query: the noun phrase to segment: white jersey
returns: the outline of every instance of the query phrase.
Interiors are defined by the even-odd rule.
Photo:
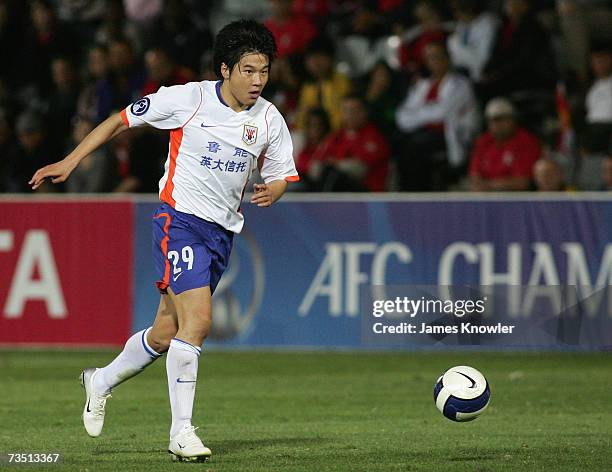
[[[274,105],[260,96],[250,109],[237,112],[225,104],[220,92],[221,82],[204,81],[169,87],[161,87],[156,93],[146,96],[127,107],[120,113],[126,125],[130,127],[150,125],[156,128],[171,130],[168,158],[165,164],[165,172],[159,183],[160,199],[169,204],[178,211],[191,214],[216,223],[231,231],[240,233],[245,219],[240,212],[240,204],[248,180],[257,166],[257,159],[263,155],[261,175],[265,183],[276,180],[299,181],[294,163],[291,137],[283,117]]]

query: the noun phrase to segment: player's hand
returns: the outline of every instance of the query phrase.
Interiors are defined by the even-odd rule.
[[[255,193],[252,197],[250,201],[260,207],[267,207],[271,206],[273,202],[273,198],[272,193],[266,184],[254,184],[254,191]]]
[[[51,164],[37,170],[28,184],[32,186],[32,190],[35,190],[40,187],[46,178],[51,178],[52,183],[60,183],[65,181],[74,169],[76,167],[76,163],[66,158],[61,161]]]

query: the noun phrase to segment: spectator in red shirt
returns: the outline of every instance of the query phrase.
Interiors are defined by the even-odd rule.
[[[481,135],[476,142],[471,158],[470,167],[470,182],[472,191],[506,191],[529,190],[533,174],[533,166],[542,153],[538,138],[524,128],[517,126],[514,107],[506,98],[495,98],[487,104],[485,114],[488,125],[488,131]]]
[[[281,59],[294,54],[304,52],[308,44],[317,34],[316,28],[306,15],[293,15],[293,0],[271,0],[270,4],[272,16],[264,22],[273,34],[278,48],[278,58]]]
[[[390,150],[387,140],[377,128],[368,119],[367,109],[362,97],[355,95],[347,95],[342,102],[342,127],[328,138],[313,158],[309,176],[313,181],[318,183],[318,189],[322,191],[385,191]]]

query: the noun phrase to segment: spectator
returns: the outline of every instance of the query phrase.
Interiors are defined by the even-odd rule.
[[[49,108],[47,115],[49,124],[50,138],[55,141],[57,147],[63,147],[71,132],[71,122],[76,113],[78,97],[79,97],[79,86],[75,70],[71,61],[63,57],[58,57],[53,60],[51,66],[52,72],[53,88],[49,96],[48,101]]]
[[[113,178],[116,172],[116,162],[114,162],[106,147],[102,147],[81,161],[81,163],[72,173],[70,178],[65,183],[66,191],[76,193],[92,193],[107,192],[111,190]],[[72,141],[68,146],[68,153],[77,146],[95,127],[95,123],[89,119],[84,117],[77,117],[75,122],[72,134]]]
[[[530,0],[504,0],[504,7],[506,17],[499,31],[493,51],[480,80],[480,92],[484,102],[495,96],[510,95],[516,92],[529,91],[542,91],[553,92],[556,84],[556,67],[548,33],[538,21],[531,9]]]
[[[118,40],[111,43],[109,47],[109,74],[99,82],[96,88],[97,121],[101,121],[108,117],[112,111],[121,109],[128,104],[139,98],[142,89],[144,78],[143,71],[137,63],[131,45],[125,40]]]
[[[517,124],[514,106],[506,98],[497,98],[490,101],[486,106],[485,113],[488,125],[488,131],[484,133],[478,138],[471,157],[470,170],[470,182],[472,191],[505,191],[528,190],[530,186],[535,162],[540,158],[541,148],[538,139],[532,134]]]
[[[563,191],[567,190],[567,187],[563,170],[558,163],[550,159],[540,159],[534,164],[533,171],[535,186],[537,191],[553,192],[556,191]]]
[[[604,153],[608,150],[612,136],[612,51],[607,44],[593,47],[591,54],[591,66],[595,80],[589,90],[586,99],[586,116],[585,133],[583,147],[587,153]]]
[[[602,160],[602,176],[603,184],[601,190],[606,191],[612,191],[612,156],[609,156]]]
[[[456,21],[456,28],[454,32],[448,39],[448,48],[452,64],[458,68],[464,69],[472,80],[476,82],[480,80],[483,70],[490,57],[499,24],[499,20],[496,15],[485,11],[483,0],[452,0],[451,3]]]
[[[140,95],[147,95],[156,92],[162,86],[182,85],[195,79],[195,75],[192,71],[185,67],[177,65],[169,54],[164,50],[160,48],[155,48],[146,52],[145,57],[145,64],[147,73],[147,77]]]
[[[612,8],[609,0],[556,0],[559,26],[563,37],[562,49],[564,58],[570,71],[575,73],[581,85],[587,83],[589,45],[598,42],[612,42]]]
[[[345,20],[336,25],[340,30],[340,34],[336,38],[337,53],[336,58],[342,66],[343,70],[350,78],[361,77],[370,73],[377,63],[387,57],[388,51],[388,38],[390,27],[385,21],[385,17],[380,10],[381,5],[374,1],[363,0],[354,2],[345,2],[347,11],[340,17]]]
[[[319,150],[326,139],[330,131],[330,125],[328,116],[323,109],[317,108],[309,111],[306,116],[304,133],[305,137],[305,141],[304,146],[297,156],[296,161],[296,168],[300,176],[304,176],[304,179],[308,179],[313,161]]]
[[[282,58],[275,61],[273,66],[270,70],[269,80],[264,93],[264,97],[272,101],[282,114],[290,127],[295,125],[298,102],[298,96],[300,92],[300,82],[298,76],[295,72],[293,62],[286,58]]]
[[[21,47],[19,66],[22,76],[25,80],[25,85],[30,84],[36,86],[39,93],[43,94],[48,90],[51,83],[51,62],[54,57],[58,56],[75,57],[77,50],[77,44],[69,34],[67,30],[57,19],[51,4],[49,0],[35,0],[30,3],[31,29],[27,34],[24,43]]]
[[[309,173],[309,177],[317,184],[319,190],[326,191],[370,191],[379,192],[385,190],[388,169],[389,147],[386,139],[372,123],[368,121],[367,109],[363,99],[357,95],[349,95],[344,98],[341,105],[342,117],[342,128],[331,134],[313,158]]]
[[[108,47],[115,42],[124,40],[129,42],[131,48],[137,52],[142,52],[142,46],[138,32],[134,24],[126,21],[124,6],[122,0],[107,0],[105,5],[104,20],[97,29],[95,35],[95,43]]]
[[[7,191],[12,192],[31,192],[28,182],[36,170],[45,165],[61,160],[61,153],[48,140],[43,119],[39,113],[32,111],[25,111],[17,118],[16,131],[18,139],[18,147],[16,151],[10,158],[8,165]],[[47,191],[51,188],[47,185],[41,187],[42,191]]]
[[[350,91],[350,83],[347,77],[334,69],[334,54],[333,43],[327,38],[319,37],[311,43],[305,55],[305,67],[310,77],[301,87],[298,102],[298,127],[303,129],[306,113],[313,108],[323,108],[330,117],[331,127],[335,130],[339,129],[342,119],[341,108],[342,98]]]
[[[293,0],[270,0],[271,12],[271,16],[264,22],[273,34],[278,48],[278,59],[296,54],[300,54],[304,52],[308,44],[317,34],[316,28],[307,16],[303,15],[292,15]]]
[[[89,49],[87,56],[87,65],[84,86],[78,99],[77,110],[78,115],[96,123],[100,121],[98,89],[102,80],[107,78],[109,73],[108,54],[106,50],[103,46],[95,46]]]
[[[80,45],[89,45],[93,43],[97,27],[104,17],[107,0],[53,0],[56,7],[58,18],[67,25],[70,30],[78,40]]]
[[[400,93],[400,88],[398,78],[395,72],[384,62],[378,62],[366,78],[366,82],[363,87],[363,93],[365,100],[368,105],[370,118],[379,129],[384,131],[388,138],[395,127],[395,111],[399,101]]]
[[[146,47],[161,47],[167,51],[177,64],[187,67],[192,70],[198,70],[202,53],[212,48],[212,37],[206,23],[198,25],[190,11],[183,0],[166,0],[161,15],[154,24],[146,41]],[[206,4],[211,2],[196,2],[200,4]]]
[[[396,123],[402,133],[401,142],[402,155],[398,157],[397,168],[400,187],[402,191],[414,191],[431,190],[435,182],[431,180],[436,166],[435,157],[440,154],[444,155],[439,184],[443,187],[450,183],[450,168],[456,168],[465,164],[467,148],[477,129],[478,121],[474,96],[469,80],[460,74],[451,72],[449,59],[444,43],[436,42],[427,45],[425,49],[426,66],[432,76],[418,80],[396,112]]]
[[[418,24],[404,33],[402,40],[402,44],[399,50],[399,60],[401,67],[407,71],[410,76],[414,78],[422,74],[425,67],[425,49],[427,45],[433,42],[445,42],[448,35],[448,27],[444,24],[442,12],[435,1],[430,0],[420,0],[415,4],[414,11]]]

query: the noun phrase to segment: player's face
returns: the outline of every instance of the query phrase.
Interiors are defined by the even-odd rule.
[[[255,53],[249,53],[242,56],[231,72],[223,63],[222,68],[222,74],[224,78],[224,85],[223,89],[227,92],[224,96],[230,107],[234,109],[241,110],[252,106],[260,95],[268,80],[269,70],[269,61],[266,55]]]

